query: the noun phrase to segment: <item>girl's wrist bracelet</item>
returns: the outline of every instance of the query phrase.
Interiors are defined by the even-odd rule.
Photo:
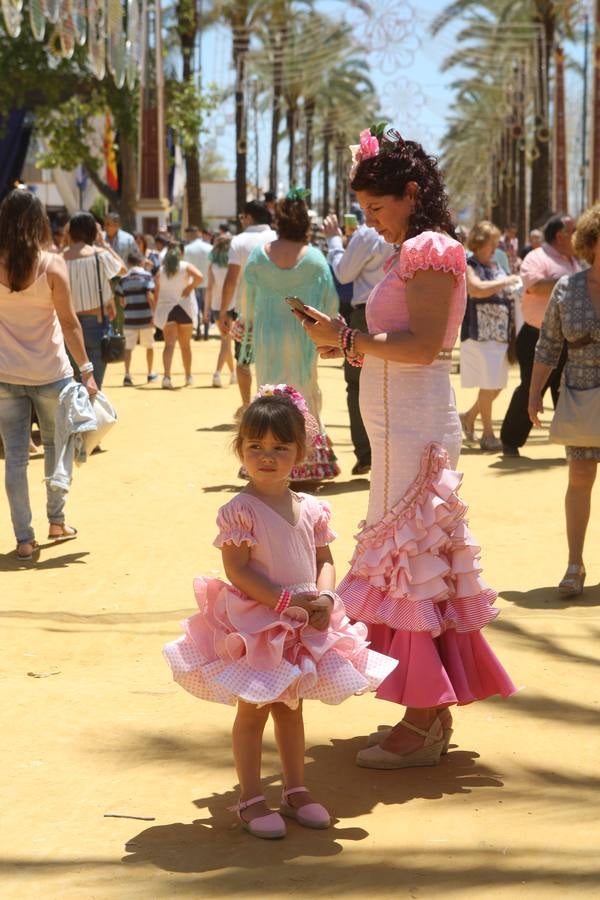
[[[336,596],[335,592],[331,590],[326,589],[324,590],[319,591],[319,597],[324,596],[330,599],[331,600],[333,605],[335,605]]]
[[[93,362],[88,361],[79,366],[79,370],[81,374],[93,373],[94,369]]]
[[[274,609],[276,613],[280,614],[284,611],[289,607],[291,602],[292,596],[290,591],[286,589],[282,589],[279,599]]]

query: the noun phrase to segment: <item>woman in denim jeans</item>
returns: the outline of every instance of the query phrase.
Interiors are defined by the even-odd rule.
[[[74,214],[69,223],[69,246],[63,253],[67,266],[73,306],[81,325],[86,351],[93,364],[97,385],[101,389],[106,367],[101,355],[101,339],[105,329],[100,302],[100,290],[106,316],[112,320],[116,313],[114,298],[110,282],[112,278],[125,274],[126,268],[122,260],[103,239],[101,229],[92,215],[86,211]]]
[[[53,474],[55,460],[54,437],[55,414],[61,389],[73,380],[73,371],[65,350],[65,342],[81,372],[82,380],[91,398],[98,392],[92,366],[85,350],[81,327],[72,305],[66,266],[62,258],[43,249],[51,244],[50,226],[43,206],[37,197],[26,190],[17,189],[8,194],[0,207],[0,432],[5,452],[5,485],[17,544],[16,553],[19,560],[31,560],[38,546],[33,529],[27,477],[30,426],[32,407],[37,414],[44,451],[44,466],[46,480]],[[47,490],[47,512],[50,540],[63,540],[76,536],[76,529],[65,524],[65,493]]]

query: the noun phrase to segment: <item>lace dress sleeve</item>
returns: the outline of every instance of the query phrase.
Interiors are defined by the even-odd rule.
[[[555,368],[558,363],[564,343],[564,338],[559,303],[564,299],[567,292],[568,278],[564,277],[558,281],[553,290],[544,317],[535,351],[535,361]]]
[[[446,235],[436,232],[428,231],[406,241],[402,246],[398,263],[398,275],[405,281],[413,278],[418,271],[431,269],[451,273],[457,278],[463,277],[466,270],[466,257],[464,249],[461,244]]]
[[[219,533],[213,543],[216,547],[220,548],[227,544],[232,543],[238,546],[245,542],[250,546],[256,545],[255,528],[251,509],[236,499],[220,508],[217,515],[217,525]]]

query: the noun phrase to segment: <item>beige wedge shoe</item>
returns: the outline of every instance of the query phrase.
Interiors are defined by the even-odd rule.
[[[424,742],[422,747],[408,754],[397,754],[386,750],[378,744],[363,750],[357,754],[356,761],[359,766],[378,769],[398,769],[407,767],[428,766],[438,765],[444,744],[444,734],[440,720],[437,716],[427,732],[404,719],[398,724],[424,737]]]
[[[449,745],[453,732],[451,715],[446,708],[438,713],[438,717],[441,723],[443,732],[444,742],[441,755],[448,754]],[[383,725],[379,725],[376,731],[369,734],[367,738],[367,747],[379,745],[389,734],[392,730],[393,726]]]

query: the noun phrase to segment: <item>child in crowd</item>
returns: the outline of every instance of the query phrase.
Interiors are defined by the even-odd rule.
[[[269,809],[261,792],[261,757],[263,730],[271,714],[283,772],[283,790],[280,813],[310,828],[326,828],[330,823],[329,813],[321,804],[314,802],[304,784],[304,752],[303,697],[336,705],[352,695],[376,689],[397,663],[368,649],[364,624],[351,624],[335,591],[335,571],[328,544],[336,535],[329,529],[330,508],[310,495],[293,493],[288,486],[291,469],[304,458],[308,437],[319,429],[300,394],[287,385],[265,386],[243,415],[234,447],[249,476],[249,484],[219,511],[217,521],[219,532],[214,544],[221,548],[224,568],[231,583],[200,577],[193,584],[200,612],[185,621],[185,635],[164,648],[176,681],[191,693],[203,699],[238,705],[233,730],[233,751],[241,795],[235,809],[243,827],[258,838],[283,838],[287,828],[280,814]]]
[[[121,298],[121,304],[124,310],[125,355],[124,359],[125,371],[123,386],[133,386],[133,380],[130,371],[133,350],[138,343],[146,349],[147,371],[147,383],[157,380],[157,374],[153,372],[154,337],[153,313],[155,302],[154,296],[155,284],[152,274],[144,268],[144,261],[140,252],[135,248],[129,252],[126,260],[128,271],[120,280],[114,292]]]

